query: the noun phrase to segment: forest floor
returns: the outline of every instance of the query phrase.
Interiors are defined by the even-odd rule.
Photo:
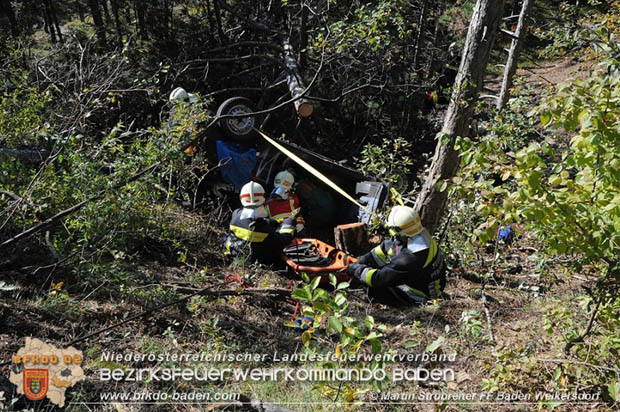
[[[561,300],[577,313],[576,292],[595,283],[597,276],[586,271],[566,282],[562,276],[565,261],[545,261],[536,254],[543,247],[524,233],[509,245],[497,244],[475,250],[476,259],[464,268],[455,263],[459,259],[449,250],[445,251],[453,263],[447,281],[445,299],[435,304],[411,309],[397,309],[382,305],[369,305],[364,290],[351,291],[349,316],[361,319],[372,313],[376,322],[386,326],[382,340],[383,350],[393,349],[398,353],[422,353],[429,344],[442,337],[441,353],[456,353],[455,361],[430,365],[454,370],[457,380],[439,385],[431,383],[392,382],[382,390],[394,393],[483,393],[496,386],[494,394],[503,392],[513,394],[531,384],[539,385],[544,376],[534,376],[534,369],[518,360],[523,356],[535,357],[552,373],[558,365],[554,362],[566,342],[556,342],[543,330],[545,307],[550,301]],[[149,308],[183,297],[190,288],[238,289],[237,275],[245,288],[292,288],[291,279],[269,269],[221,267],[221,262],[205,257],[200,234],[215,230],[198,213],[179,210],[179,219],[191,221],[197,239],[184,253],[198,259],[178,263],[176,252],[165,245],[155,245],[161,258],[136,262],[127,278],[110,280],[114,285],[123,284],[130,290],[144,292],[139,299],[106,291],[109,285],[103,284],[97,290],[86,293],[67,276],[54,278],[56,288],[45,292],[39,288],[47,279],[23,279],[18,272],[4,282],[19,285],[16,290],[0,289],[0,360],[7,360],[19,349],[25,336],[37,337],[62,347],[87,333],[114,325]],[[75,346],[84,349],[85,361],[83,367],[88,379],[71,390],[68,410],[110,410],[121,411],[156,410],[154,406],[123,403],[90,406],[77,402],[97,402],[101,393],[111,391],[131,392],[171,388],[164,382],[121,383],[101,382],[98,378],[99,368],[130,368],[131,362],[110,362],[101,358],[102,352],[131,353],[191,353],[210,352],[293,353],[301,349],[300,332],[285,326],[295,310],[295,305],[283,297],[259,293],[250,295],[218,297],[198,296],[112,328]],[[225,390],[299,411],[330,410],[398,411],[406,408],[393,401],[375,401],[356,408],[345,403],[331,403],[312,388],[311,383],[289,382],[248,381],[225,384],[178,383],[173,389]],[[561,61],[519,70],[518,75],[538,88],[569,79],[588,69],[586,64]],[[504,402],[495,397],[492,402],[480,404],[433,402],[407,406],[407,410],[432,411],[481,410],[485,411],[532,410],[542,404],[516,404],[511,400]],[[232,402],[206,407],[176,404],[159,405],[158,410],[183,411],[223,409],[236,410]],[[52,410],[53,404],[29,403],[21,398],[14,407]],[[6,405],[15,397],[15,388],[3,378],[0,391],[5,391]],[[273,361],[236,364],[240,366],[274,367]],[[598,410],[572,405],[563,405],[558,410]],[[412,368],[419,364],[395,363],[391,367]],[[0,376],[6,376],[9,366],[0,367]],[[448,232],[459,233],[459,227],[449,227]],[[330,336],[323,336],[324,341],[335,345]]]

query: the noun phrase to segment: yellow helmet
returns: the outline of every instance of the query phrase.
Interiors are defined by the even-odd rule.
[[[387,220],[387,224],[389,228],[394,228],[397,232],[397,234],[404,236],[412,237],[422,232],[423,228],[418,213],[413,208],[399,205],[392,208]]]
[[[244,207],[257,207],[263,205],[265,201],[265,192],[263,187],[259,183],[251,181],[243,186],[240,192],[240,198],[241,202]]]

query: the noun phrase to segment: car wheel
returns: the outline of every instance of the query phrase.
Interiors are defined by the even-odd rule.
[[[250,142],[255,136],[254,128],[257,122],[257,118],[252,116],[246,117],[239,117],[223,119],[219,122],[225,133],[234,140],[242,142]],[[242,97],[232,97],[223,102],[219,107],[215,116],[230,115],[236,115],[255,112],[253,103],[249,99]]]

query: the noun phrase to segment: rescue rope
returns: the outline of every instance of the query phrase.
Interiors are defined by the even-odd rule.
[[[305,161],[270,137],[258,129],[254,128],[264,139],[302,167],[316,177],[347,199],[371,215],[375,214],[360,203],[341,188],[326,176]]]

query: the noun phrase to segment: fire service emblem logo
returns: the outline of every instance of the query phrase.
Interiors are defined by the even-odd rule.
[[[44,398],[48,392],[49,374],[47,369],[23,369],[24,393],[27,398],[33,400],[40,400]]]

